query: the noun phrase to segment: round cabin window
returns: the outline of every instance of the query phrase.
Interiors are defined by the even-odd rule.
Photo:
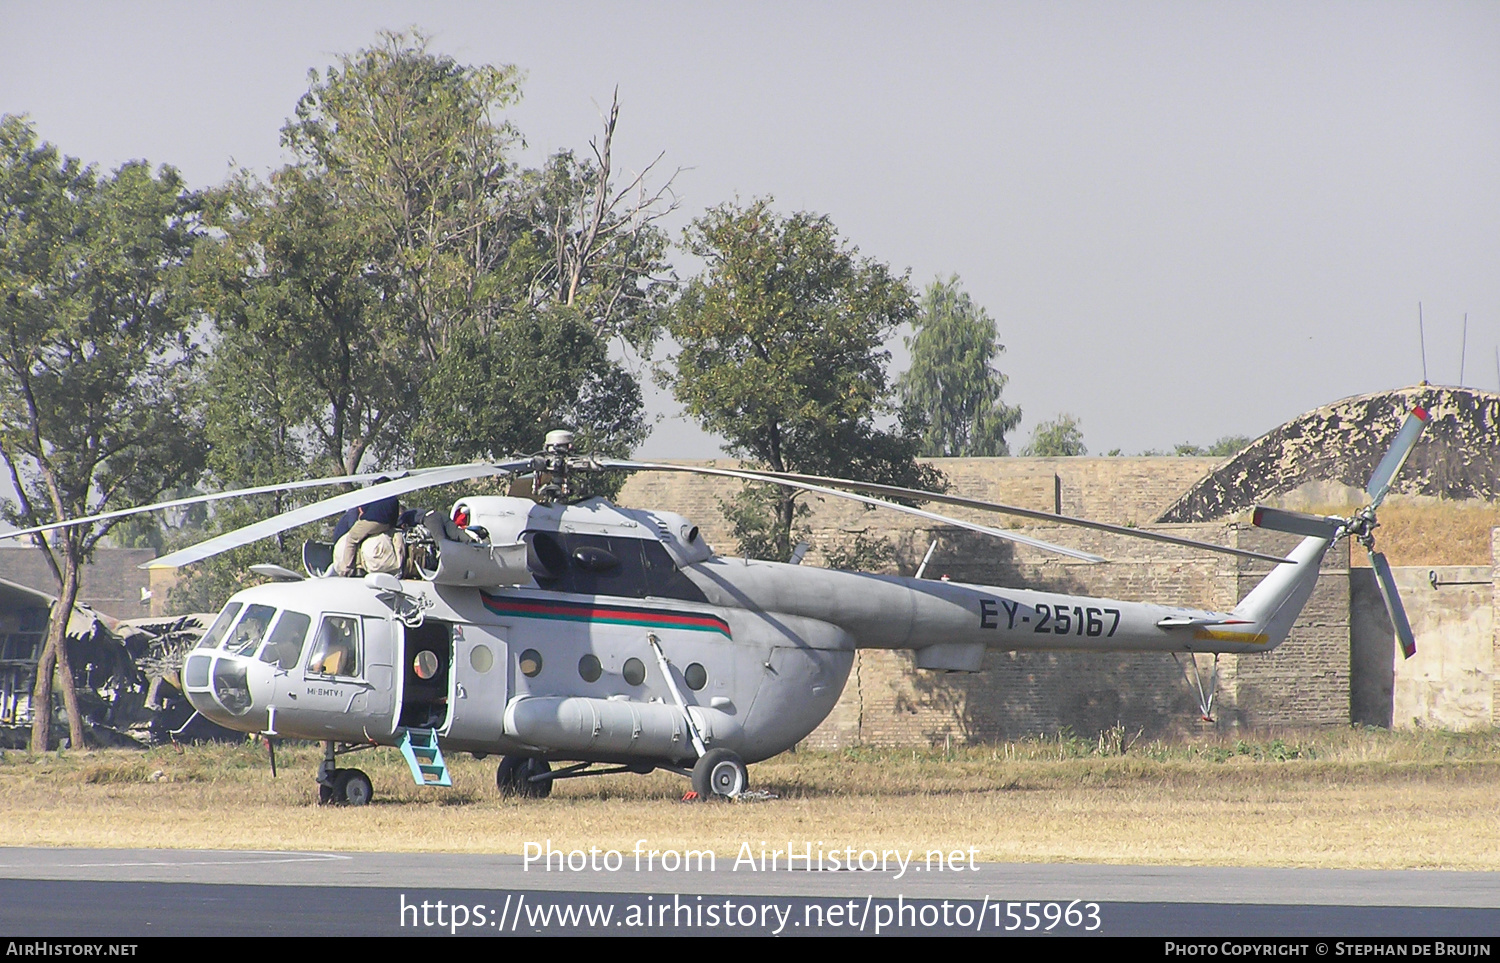
[[[695,691],[701,690],[706,685],[707,679],[706,669],[700,663],[691,663],[684,672],[684,678],[689,688]]]
[[[646,673],[645,666],[639,658],[630,658],[624,664],[622,674],[626,683],[633,686],[640,686],[644,681]]]
[[[584,655],[579,661],[578,666],[579,674],[584,681],[592,683],[597,681],[602,676],[602,666],[598,658],[593,653]]]
[[[439,668],[439,660],[436,654],[430,650],[421,650],[413,660],[413,671],[419,679],[430,680],[435,676]]]
[[[478,673],[483,674],[488,672],[494,665],[494,654],[490,648],[482,644],[478,644],[470,651],[470,665]]]
[[[542,656],[536,649],[527,649],[520,655],[519,666],[523,674],[528,677],[536,677],[542,669]]]

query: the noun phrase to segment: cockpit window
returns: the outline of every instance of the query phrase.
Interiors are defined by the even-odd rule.
[[[352,616],[325,616],[318,630],[308,665],[308,672],[319,675],[351,677],[358,675],[358,619]]]
[[[200,640],[197,647],[205,649],[216,648],[224,637],[240,611],[243,603],[237,602],[230,602],[221,612],[210,628]]]
[[[267,630],[277,610],[271,606],[255,604],[248,607],[225,644],[225,649],[237,654],[250,656],[254,655],[267,634]]]
[[[289,670],[295,667],[300,661],[311,621],[308,615],[288,610],[283,613],[260,657],[261,661],[277,665],[280,669]]]

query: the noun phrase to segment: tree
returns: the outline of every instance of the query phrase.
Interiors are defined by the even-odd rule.
[[[242,175],[214,195],[211,215],[223,241],[203,246],[195,264],[199,296],[215,321],[217,337],[209,373],[211,466],[218,479],[238,485],[267,484],[308,473],[353,474],[367,459],[382,461],[410,455],[410,433],[420,413],[420,337],[385,302],[386,291],[367,269],[380,243],[363,212],[344,203],[328,180],[307,169],[292,167],[276,172],[264,186]]]
[[[197,358],[189,311],[174,281],[196,238],[196,201],[170,167],[152,173],[146,164],[132,161],[107,177],[42,143],[24,119],[0,117],[0,451],[19,503],[6,514],[15,524],[30,526],[146,502],[192,478],[202,464],[203,444],[188,377]],[[32,747],[46,749],[50,738],[53,673],[59,675],[73,746],[83,746],[86,737],[66,645],[66,627],[78,594],[81,567],[115,523],[107,521],[33,537],[58,583],[58,594],[40,656],[33,696]]]
[[[540,171],[523,170],[511,156],[521,136],[500,114],[520,97],[518,72],[510,66],[467,66],[432,51],[421,34],[382,34],[373,47],[342,58],[312,81],[282,133],[296,160],[263,182],[243,173],[213,195],[212,218],[219,239],[196,258],[198,290],[217,327],[210,370],[211,482],[221,488],[254,485],[310,475],[355,473],[373,466],[475,460],[540,449],[548,429],[573,428],[584,445],[603,454],[625,456],[645,435],[644,405],[637,382],[608,354],[608,338],[618,335],[649,345],[665,295],[665,237],[653,224],[670,206],[667,188],[646,192],[644,172],[620,187],[612,174],[617,102],[587,163],[559,151]],[[295,505],[289,496],[269,496],[216,512],[219,526],[230,526]],[[243,580],[243,558],[209,562],[193,576],[218,593]]]
[[[257,404],[225,400],[229,421],[259,420],[264,437],[284,433],[296,448],[287,466],[357,471],[363,463],[479,458],[537,449],[549,428],[570,427],[608,454],[625,454],[646,432],[639,387],[608,355],[607,339],[618,334],[646,346],[660,327],[666,240],[653,221],[671,209],[669,185],[650,193],[643,173],[617,185],[612,154],[620,106],[615,102],[586,163],[560,151],[539,171],[522,170],[510,156],[521,135],[499,115],[520,97],[518,72],[511,66],[466,66],[433,51],[423,35],[384,33],[373,47],[342,58],[313,82],[282,134],[297,160],[262,185],[245,176],[225,189],[219,207],[225,242],[208,266],[209,292],[222,339],[214,369],[262,397]],[[218,444],[255,433],[243,424]]]
[[[908,282],[841,241],[828,217],[802,212],[780,217],[767,197],[743,207],[725,204],[709,211],[684,232],[687,249],[706,262],[703,272],[688,283],[669,316],[667,330],[680,348],[673,362],[659,369],[660,379],[704,428],[726,438],[728,451],[769,470],[843,476],[912,487],[941,486],[939,473],[914,461],[921,440],[907,424],[888,430],[877,427],[876,419],[893,413],[884,343],[897,326],[912,319],[915,309]],[[731,509],[744,552],[785,560],[792,548],[799,493],[778,489],[743,494]]]
[[[1079,456],[1088,454],[1083,442],[1078,420],[1069,414],[1062,413],[1054,420],[1040,423],[1034,430],[1031,440],[1022,451],[1022,455],[1036,457]]]
[[[507,257],[509,236],[493,229],[497,218],[504,217],[512,165],[509,155],[520,134],[495,116],[520,98],[519,73],[514,66],[465,66],[448,57],[430,53],[425,35],[385,32],[372,47],[342,57],[320,77],[311,71],[311,84],[282,133],[283,142],[297,154],[297,170],[321,184],[356,221],[369,256],[361,268],[386,297],[386,303],[419,340],[428,362],[443,356],[465,321],[473,318],[484,331],[495,317],[486,279]]]
[[[911,366],[897,382],[903,404],[920,412],[927,422],[922,434],[922,455],[937,457],[998,456],[1010,454],[1005,435],[1018,427],[1022,414],[1020,407],[1003,404],[1000,396],[1008,379],[991,365],[1004,346],[999,344],[993,319],[961,289],[956,274],[946,281],[936,280],[926,288],[920,302],[914,335],[904,340],[911,353]]]
[[[1252,439],[1247,436],[1225,435],[1206,447],[1188,443],[1183,443],[1175,446],[1174,454],[1178,456],[1205,456],[1226,458],[1236,454],[1250,444]]]

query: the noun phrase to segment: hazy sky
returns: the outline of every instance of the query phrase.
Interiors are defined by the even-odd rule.
[[[953,272],[999,322],[1008,399],[1026,412],[1017,448],[1037,422],[1067,411],[1079,417],[1090,452],[1134,451],[1266,431],[1297,413],[1341,397],[1410,384],[1422,377],[1416,305],[1425,306],[1429,380],[1457,383],[1463,314],[1469,312],[1466,384],[1495,391],[1500,330],[1500,3],[1465,3],[387,3],[0,3],[0,112],[23,112],[64,152],[111,167],[133,157],[178,166],[193,186],[218,184],[234,164],[266,169],[284,162],[277,133],[307,85],[307,71],[372,42],[378,30],[418,26],[459,61],[518,64],[526,73],[525,98],[510,117],[526,136],[533,162],[560,146],[584,150],[616,85],[623,103],[616,162],[639,168],[664,150],[682,200],[673,233],[708,205],[772,194],[780,207],[828,213],[847,240],[922,284]],[[641,452],[650,457],[714,455],[714,443],[668,419]]]

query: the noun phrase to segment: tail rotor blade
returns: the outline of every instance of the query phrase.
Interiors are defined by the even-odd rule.
[[[1384,555],[1371,549],[1369,553],[1371,563],[1391,622],[1405,658],[1410,658],[1417,652],[1414,636],[1396,587],[1391,569]]]
[[[1305,536],[1328,538],[1334,538],[1343,525],[1342,519],[1322,516],[1261,506],[1255,507],[1251,522],[1258,527]]]
[[[1423,408],[1419,406],[1413,408],[1395,437],[1390,448],[1372,473],[1366,490],[1372,500],[1372,507],[1378,508],[1383,501],[1393,479],[1400,470],[1416,443],[1431,415]]]

